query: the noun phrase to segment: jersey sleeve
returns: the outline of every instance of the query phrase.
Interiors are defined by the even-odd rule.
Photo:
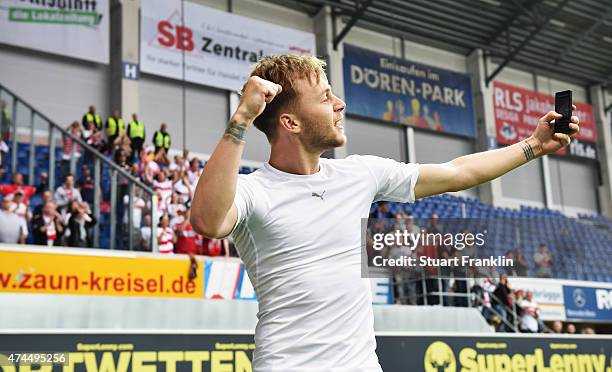
[[[376,192],[374,202],[379,201],[414,202],[415,198],[414,190],[419,176],[419,163],[404,163],[391,159],[368,155],[360,157],[368,169],[376,184]]]
[[[254,208],[255,194],[254,195],[253,185],[246,175],[239,175],[237,181],[236,192],[234,200],[234,204],[237,210],[237,219],[231,233],[233,233],[237,226],[247,221]]]

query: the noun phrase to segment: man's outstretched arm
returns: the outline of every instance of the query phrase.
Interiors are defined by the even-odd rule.
[[[579,131],[579,122],[578,117],[572,115],[570,127],[573,132],[569,135],[554,132],[553,120],[563,117],[559,114],[551,111],[540,119],[536,129],[530,137],[513,145],[498,149],[462,156],[444,164],[424,164],[419,167],[419,176],[415,188],[415,197],[420,198],[446,192],[464,190],[492,180],[542,155],[553,153],[570,143],[570,139]]]
[[[240,162],[244,147],[244,135],[253,122],[263,111],[266,105],[282,90],[281,86],[258,77],[251,77],[243,89],[243,94],[237,109],[232,117],[225,133],[218,143],[210,157],[197,184],[192,203],[190,221],[195,231],[210,238],[218,238],[228,236],[237,220],[237,212],[234,201]]]

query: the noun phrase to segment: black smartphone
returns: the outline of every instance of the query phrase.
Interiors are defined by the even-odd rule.
[[[569,126],[572,113],[572,90],[568,90],[564,91],[558,92],[555,95],[555,111],[564,117],[555,120],[554,129],[554,133],[560,133],[569,134],[571,131]]]

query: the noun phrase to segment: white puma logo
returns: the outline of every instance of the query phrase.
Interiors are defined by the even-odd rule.
[[[324,197],[323,197],[326,191],[324,190],[321,194],[315,193],[317,192],[312,192],[312,195],[310,195],[314,197],[318,197],[323,201],[324,201]]]

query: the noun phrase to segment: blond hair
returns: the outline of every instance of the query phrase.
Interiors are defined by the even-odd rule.
[[[281,55],[264,57],[254,66],[250,76],[257,76],[263,79],[271,81],[282,86],[282,91],[271,103],[267,104],[265,109],[262,114],[257,117],[254,122],[255,127],[265,133],[269,140],[273,139],[275,132],[275,127],[274,122],[283,109],[285,109],[294,102],[298,95],[295,86],[296,81],[300,79],[305,79],[309,80],[314,78],[318,84],[321,77],[325,75],[324,67],[326,66],[326,62],[316,57],[307,55]]]

